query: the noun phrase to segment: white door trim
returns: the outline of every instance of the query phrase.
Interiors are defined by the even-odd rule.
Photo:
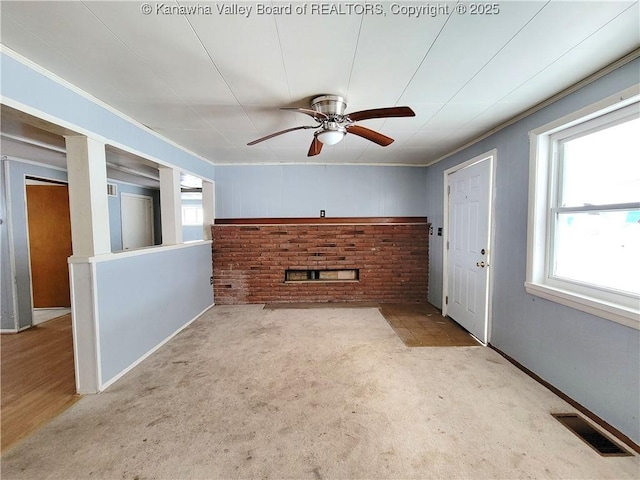
[[[27,258],[29,277],[30,297],[32,317],[30,326],[26,326],[21,329],[25,329],[35,325],[33,319],[34,304],[33,287],[33,276],[31,258],[31,240],[29,234],[29,219],[28,212],[27,185],[56,185],[68,187],[68,181],[52,178],[42,175],[23,174],[24,183],[23,187],[25,211],[26,229]]]
[[[497,150],[494,149],[486,153],[480,155],[448,169],[443,172],[444,185],[443,192],[443,235],[442,300],[442,315],[446,317],[448,309],[447,301],[448,293],[448,251],[447,244],[449,240],[449,196],[448,192],[450,184],[450,175],[458,171],[484,161],[490,161],[490,183],[489,190],[490,194],[489,203],[489,254],[487,257],[487,262],[491,267],[494,262],[494,232],[495,224],[494,220],[495,212],[495,166],[497,158]],[[489,268],[489,274],[487,284],[486,321],[485,325],[487,344],[490,343],[491,333],[493,272],[493,268]]]

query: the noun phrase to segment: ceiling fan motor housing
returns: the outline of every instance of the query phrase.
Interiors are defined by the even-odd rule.
[[[328,116],[332,116],[336,115],[340,116],[344,115],[347,105],[345,102],[343,97],[334,95],[323,95],[313,99],[311,102],[311,108]]]

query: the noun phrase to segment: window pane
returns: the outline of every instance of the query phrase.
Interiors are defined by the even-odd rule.
[[[640,294],[640,210],[627,210],[629,211],[564,213],[558,215],[556,230],[556,238],[553,275],[594,285]]]
[[[571,140],[563,142],[563,162],[562,175],[563,181],[560,206],[574,206],[597,205],[637,202],[640,196],[640,128],[640,119],[635,119],[630,121]]]
[[[182,224],[188,226],[203,225],[203,212],[202,207],[195,205],[191,206],[182,206]]]

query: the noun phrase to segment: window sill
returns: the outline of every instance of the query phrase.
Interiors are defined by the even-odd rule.
[[[640,309],[633,309],[610,303],[584,295],[537,283],[525,282],[525,288],[527,293],[588,313],[592,314],[640,331]]]

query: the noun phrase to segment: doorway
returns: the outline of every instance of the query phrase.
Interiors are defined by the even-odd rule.
[[[473,335],[485,345],[490,341],[490,292],[491,282],[493,185],[495,156],[496,152],[492,151],[463,163],[444,172],[444,230],[445,234],[443,253],[443,315],[448,315]]]
[[[33,313],[32,324],[35,325],[70,312],[70,296],[69,273],[67,260],[72,254],[72,247],[68,187],[65,183],[38,179],[27,177],[25,182],[29,257],[31,276],[31,286]]]
[[[121,193],[121,200],[122,241],[123,246],[123,250],[127,250],[151,246],[154,246],[153,213],[153,201],[152,197],[141,195],[126,193]]]

